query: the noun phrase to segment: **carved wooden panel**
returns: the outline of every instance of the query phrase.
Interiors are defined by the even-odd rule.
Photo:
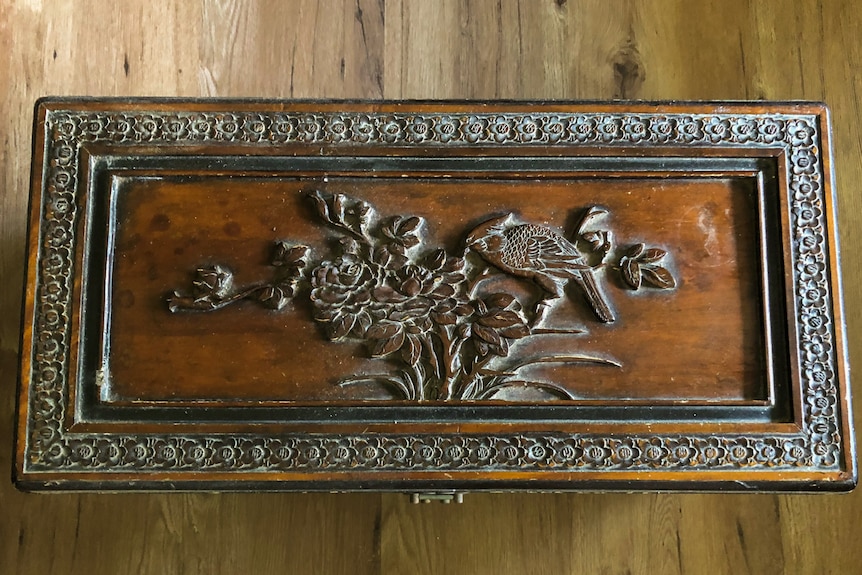
[[[44,100],[37,109],[16,474],[24,488],[273,489],[847,489],[855,483],[829,160],[827,112],[818,104],[518,104]]]

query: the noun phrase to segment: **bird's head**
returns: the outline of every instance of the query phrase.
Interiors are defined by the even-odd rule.
[[[509,213],[489,220],[476,227],[467,237],[465,244],[467,250],[473,249],[481,253],[501,251],[504,240],[503,232],[514,219],[513,213]]]

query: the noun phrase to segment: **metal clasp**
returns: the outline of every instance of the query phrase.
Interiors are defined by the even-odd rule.
[[[463,502],[464,494],[463,492],[433,492],[415,493],[411,494],[411,502],[414,504],[425,503],[429,503],[433,501],[437,501],[441,503],[448,504],[454,502],[459,504]]]

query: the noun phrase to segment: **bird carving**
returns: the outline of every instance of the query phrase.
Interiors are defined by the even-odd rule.
[[[516,223],[512,213],[483,222],[471,232],[466,241],[467,248],[475,250],[486,262],[508,274],[533,280],[547,295],[536,305],[537,323],[543,314],[549,300],[561,297],[568,282],[573,280],[580,288],[596,316],[602,322],[609,323],[615,320],[613,313],[598,287],[593,271],[575,245],[559,233],[540,225]]]

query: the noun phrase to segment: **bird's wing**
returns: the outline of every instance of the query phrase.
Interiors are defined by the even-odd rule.
[[[552,273],[556,270],[574,271],[588,268],[581,255],[568,241],[561,237],[550,235],[533,235],[527,239],[527,258],[534,268],[547,271]]]

